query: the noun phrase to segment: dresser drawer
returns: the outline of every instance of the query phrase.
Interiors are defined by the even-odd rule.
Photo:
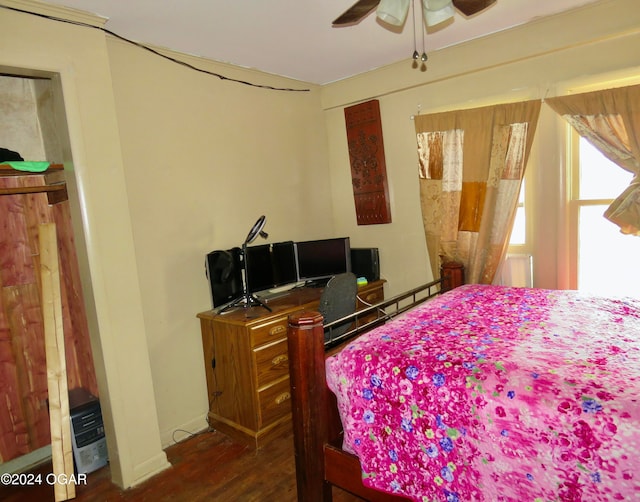
[[[278,419],[291,413],[291,405],[290,382],[288,377],[268,387],[266,387],[258,393],[261,417],[261,424],[263,428]]]
[[[261,346],[253,350],[255,361],[255,365],[257,372],[257,387],[259,389],[269,383],[289,374],[288,351],[287,340],[285,339],[278,342]]]
[[[267,323],[252,327],[250,330],[251,342],[251,346],[254,347],[281,339],[286,339],[288,324],[288,317],[282,317],[273,320]]]
[[[359,298],[358,303],[358,308],[363,308],[384,301],[384,290],[381,288],[377,288],[372,290],[367,291],[358,295]],[[362,299],[362,301],[359,300]]]

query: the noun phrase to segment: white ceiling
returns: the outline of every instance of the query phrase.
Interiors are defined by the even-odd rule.
[[[332,28],[332,21],[353,4],[355,0],[218,0],[135,0],[45,0],[49,3],[75,8],[108,18],[105,28],[121,36],[141,43],[164,47],[180,52],[280,75],[311,83],[324,84],[410,58],[415,47],[411,11],[402,32],[393,32],[380,23],[373,12],[358,24],[346,27]],[[424,38],[427,54],[431,51],[525,23],[534,19],[602,0],[498,0],[491,7],[469,18],[457,12],[453,22],[443,23],[438,30],[427,33]],[[422,52],[423,38],[419,30],[420,0],[416,0],[417,31],[417,51]]]

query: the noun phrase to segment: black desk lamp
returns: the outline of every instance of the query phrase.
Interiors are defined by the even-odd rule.
[[[263,238],[268,238],[268,234],[263,229],[266,222],[266,218],[263,214],[253,226],[249,232],[242,246],[242,258],[244,274],[243,288],[243,292],[242,296],[238,298],[221,310],[221,313],[242,304],[246,309],[256,305],[262,306],[270,312],[273,310],[259,299],[249,292],[248,275],[247,251],[247,245],[254,241],[258,235]]]

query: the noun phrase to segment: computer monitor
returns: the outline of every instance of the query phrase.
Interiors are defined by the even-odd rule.
[[[273,269],[271,261],[271,247],[269,243],[264,245],[248,246],[245,251],[246,279],[245,277],[247,290],[252,293],[274,287],[274,278]]]
[[[287,241],[272,244],[272,259],[274,286],[281,286],[297,282],[297,274],[295,254],[295,247],[293,241]]]
[[[335,238],[299,242],[295,242],[296,254],[297,275],[299,281],[304,281],[312,285],[317,284],[321,285],[335,275],[351,271],[350,246],[350,241],[348,237]]]
[[[295,257],[295,250],[293,241],[281,242],[247,247],[245,257],[247,269],[247,288],[249,292],[253,293],[280,286],[297,282],[297,273]]]

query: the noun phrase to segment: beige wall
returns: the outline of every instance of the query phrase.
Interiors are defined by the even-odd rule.
[[[422,225],[417,177],[417,158],[414,126],[410,117],[420,111],[424,113],[550,96],[561,93],[584,80],[605,82],[622,74],[640,74],[638,52],[640,45],[640,4],[635,0],[613,0],[599,2],[591,6],[430,54],[427,72],[412,69],[410,60],[325,86],[322,91],[329,142],[330,162],[336,233],[352,236],[352,244],[359,246],[379,246],[381,255],[382,275],[388,279],[388,293],[398,293],[431,278]],[[530,209],[535,213],[529,250],[534,256],[536,286],[551,288],[564,285],[562,264],[564,240],[561,227],[563,216],[561,212],[564,123],[544,105],[529,166]],[[349,183],[349,163],[343,115],[343,107],[369,99],[379,99],[380,103],[393,224],[357,227]]]
[[[0,67],[54,75],[63,92],[70,142],[64,163],[77,184],[77,221],[86,243],[84,256],[101,392],[109,415],[109,447],[118,482],[129,487],[167,465],[161,447],[182,436],[178,429],[194,431],[204,427],[207,407],[199,327],[195,315],[210,306],[203,262],[207,251],[239,245],[258,216],[265,213],[271,241],[350,235],[353,245],[380,247],[383,276],[388,279],[387,294],[399,292],[430,278],[419,205],[412,114],[437,110],[552,95],[569,81],[627,70],[638,64],[640,14],[636,0],[611,0],[580,11],[577,17],[563,16],[430,55],[428,72],[412,70],[408,61],[320,88],[243,69],[182,57],[190,62],[240,80],[279,86],[309,88],[309,92],[295,93],[255,88],[195,72],[87,28],[80,28],[3,10],[0,19]],[[343,106],[374,98],[380,99],[393,220],[389,225],[357,226],[351,189]],[[556,139],[564,130],[555,117],[543,114],[532,162],[534,178],[545,184],[545,193],[560,191],[559,176],[563,156]],[[544,193],[538,187],[533,202],[543,209],[536,221],[536,267],[553,262],[554,271],[544,276],[545,284],[558,280],[555,265],[559,238],[557,207],[543,202]]]
[[[196,313],[212,308],[204,271],[204,257],[209,251],[240,246],[257,218],[264,213],[269,240],[254,243],[325,237],[333,235],[325,133],[318,89],[296,82],[178,55],[182,59],[207,70],[261,85],[310,90],[304,93],[258,88],[204,74],[181,66],[118,40],[109,39],[108,44],[133,231],[148,344],[163,445],[186,436],[175,429],[194,431],[204,428],[207,403],[199,324]]]

